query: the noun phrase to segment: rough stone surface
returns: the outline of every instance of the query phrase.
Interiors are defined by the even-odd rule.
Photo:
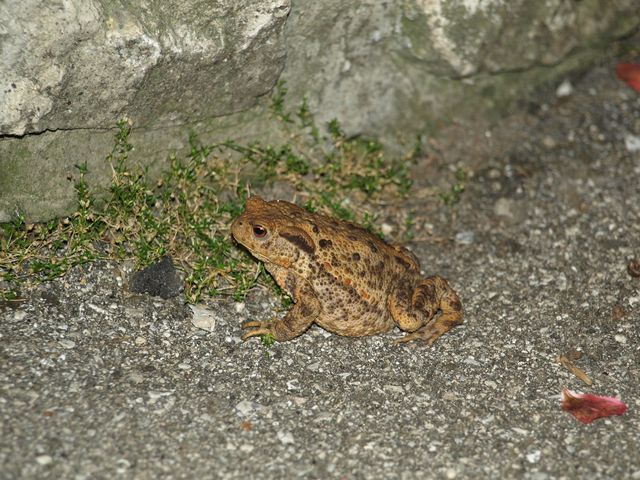
[[[463,298],[466,323],[445,336],[432,349],[392,346],[399,332],[368,338],[343,338],[315,328],[298,339],[266,348],[258,341],[240,342],[240,322],[272,315],[277,305],[268,293],[255,289],[243,305],[219,298],[208,305],[217,317],[209,333],[191,324],[192,312],[177,299],[165,300],[126,293],[121,267],[98,262],[75,270],[65,278],[26,292],[24,301],[0,305],[0,460],[3,478],[447,478],[639,478],[640,409],[640,279],[627,273],[628,263],[640,253],[640,152],[627,150],[624,136],[640,134],[640,96],[614,78],[612,63],[578,80],[571,95],[558,102],[553,85],[543,100],[485,130],[463,125],[446,128],[436,140],[440,148],[416,167],[416,190],[402,207],[433,234],[411,244],[427,272],[445,275]],[[582,425],[559,407],[561,388],[621,397],[630,406],[627,414]],[[421,190],[452,181],[451,166],[470,172],[466,188],[457,205],[445,208],[434,196],[420,196]],[[506,222],[494,207],[499,198],[527,204],[526,217],[519,223]],[[583,353],[575,363],[594,380],[589,388],[554,360],[575,349]],[[474,232],[471,242],[455,243],[456,232]]]
[[[128,116],[138,126],[169,126],[232,113],[253,106],[257,98],[270,90],[283,67],[285,51],[281,33],[290,6],[288,0],[255,0],[247,2],[194,0],[189,2],[169,1],[164,2],[142,1],[124,5],[102,0],[53,2],[28,1],[4,2],[0,8],[3,31],[0,82],[4,89],[0,109],[0,133],[11,135],[75,129],[110,129],[121,116]]]
[[[400,2],[382,2],[371,0],[355,2],[303,0],[295,3],[286,26],[288,53],[286,69],[283,74],[295,98],[308,97],[310,106],[321,123],[338,117],[348,133],[381,136],[410,145],[416,134],[431,130],[452,120],[494,107],[504,106],[548,81],[552,81],[599,55],[613,39],[640,26],[640,14],[635,0],[579,2],[552,0],[544,2],[491,0],[487,1],[411,0]]]
[[[127,116],[135,127],[133,161],[160,166],[171,152],[184,152],[190,131],[197,133],[203,142],[249,138],[272,142],[282,134],[266,110],[268,94],[278,79],[287,80],[290,104],[295,107],[306,96],[319,125],[337,117],[348,134],[374,135],[400,149],[414,144],[416,137],[475,113],[502,110],[544,83],[554,82],[601,56],[615,39],[632,32],[640,23],[636,0],[549,1],[404,0],[399,2],[316,0],[283,0],[156,2],[149,0],[116,4],[105,0],[28,1],[0,3],[0,35],[2,58],[0,65],[0,220],[7,220],[17,209],[34,221],[70,212],[74,204],[73,177],[76,165],[88,161],[91,182],[104,186],[110,170],[103,160],[109,150],[115,121]]]

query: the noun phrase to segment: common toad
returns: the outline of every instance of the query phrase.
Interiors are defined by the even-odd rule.
[[[290,340],[300,335],[314,323],[335,334],[346,336],[366,336],[388,331],[396,325],[408,333],[396,342],[401,343],[413,340],[422,340],[431,346],[441,335],[462,322],[463,312],[459,297],[443,278],[436,276],[421,278],[419,263],[412,253],[402,247],[388,244],[366,230],[351,223],[312,213],[286,201],[266,201],[254,195],[247,200],[245,210],[231,225],[232,236],[261,261],[280,287],[292,297],[295,303],[282,319],[244,322],[242,340],[259,335],[270,334],[278,341]]]

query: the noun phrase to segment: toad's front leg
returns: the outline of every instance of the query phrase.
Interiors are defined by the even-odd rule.
[[[242,336],[242,340],[245,341],[251,337],[261,335],[271,334],[276,341],[286,341],[297,337],[306,331],[320,314],[321,310],[320,303],[314,291],[304,282],[299,288],[294,289],[293,296],[298,300],[285,316],[281,319],[275,319],[268,321],[247,321],[241,327],[248,330]]]

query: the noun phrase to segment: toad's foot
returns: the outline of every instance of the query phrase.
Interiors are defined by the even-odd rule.
[[[394,344],[401,344],[413,341],[421,341],[425,343],[429,346],[433,345],[438,339],[441,336],[451,328],[451,322],[445,319],[445,322],[441,323],[438,321],[443,317],[441,316],[434,322],[414,332],[406,334],[406,335],[394,341]]]
[[[275,340],[281,342],[293,339],[302,334],[314,322],[311,318],[303,316],[300,312],[308,312],[309,310],[302,309],[299,304],[295,304],[283,319],[275,319],[268,321],[248,321],[242,324],[242,329],[246,330],[242,337],[243,342],[251,337],[268,334],[272,335]]]
[[[247,329],[247,331],[242,335],[241,339],[245,341],[251,337],[255,336],[266,335],[270,334],[273,335],[273,321],[247,321],[242,324],[242,330]]]
[[[399,339],[395,340],[394,344],[399,344],[409,342],[415,340],[420,340],[424,342],[429,346],[436,342],[438,338],[455,326],[462,324],[462,311],[455,296],[456,302],[453,302],[458,308],[451,309],[447,304],[444,304],[443,313],[430,323],[414,332],[410,333]]]

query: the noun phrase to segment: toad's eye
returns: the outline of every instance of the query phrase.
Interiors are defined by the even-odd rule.
[[[253,225],[253,230],[254,236],[258,238],[262,238],[266,236],[267,232],[266,228],[260,225],[255,225],[254,227]]]

